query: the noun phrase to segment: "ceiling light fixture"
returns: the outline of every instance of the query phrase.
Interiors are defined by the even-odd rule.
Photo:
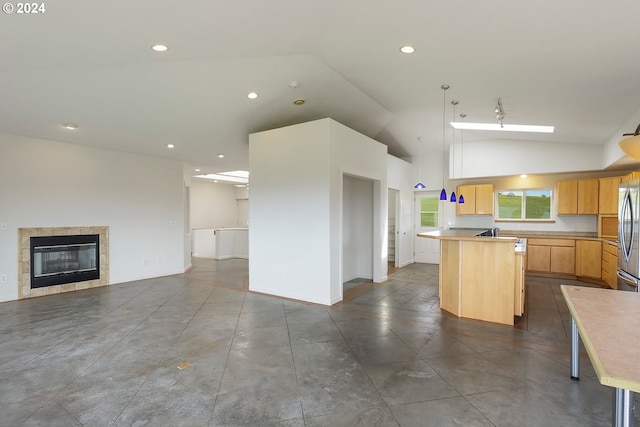
[[[259,95],[255,92],[251,92],[246,96],[250,99],[256,99],[258,96]]]
[[[305,102],[305,100],[301,98],[300,98],[293,100],[293,104],[297,106],[303,105]]]
[[[640,160],[640,123],[634,133],[627,133],[622,136],[629,137],[620,141],[619,145],[623,152],[625,152],[627,155],[636,160]]]
[[[498,98],[494,111],[496,118],[496,123],[474,123],[450,122],[450,125],[456,129],[478,130],[501,131],[520,132],[543,133],[553,133],[555,128],[552,126],[524,125],[510,124],[504,124],[504,119],[506,115],[501,99],[502,98]]]
[[[405,54],[411,54],[415,52],[415,48],[414,48],[411,46],[405,45],[407,46],[402,46],[400,49],[401,52]]]
[[[167,148],[171,149],[175,148],[175,145],[173,144],[169,144],[168,143]]]
[[[451,147],[452,153],[451,157],[453,160],[451,163],[452,171],[451,176],[455,177],[455,128],[452,128],[452,142]],[[454,99],[451,103],[453,107],[453,116],[455,119],[456,113],[456,107],[459,102]],[[450,202],[455,203],[457,202],[455,191],[451,191]]]
[[[168,46],[167,46],[163,44],[155,44],[151,46],[151,49],[156,52],[164,52],[168,50]]]
[[[77,124],[73,123],[64,123],[62,126],[66,129],[73,130],[77,129],[79,126]]]
[[[218,157],[219,158],[223,158],[226,156],[223,154],[218,154],[217,158]]]

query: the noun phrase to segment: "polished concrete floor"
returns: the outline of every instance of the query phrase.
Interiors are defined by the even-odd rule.
[[[438,310],[437,265],[417,264],[394,271],[385,285],[360,282],[345,291],[345,302],[327,308],[247,292],[247,260],[217,261],[194,259],[194,268],[186,274],[0,304],[0,426],[490,426],[605,426],[611,424],[612,390],[599,384],[587,356],[583,356],[580,382],[569,380],[569,315],[560,292],[560,281],[527,278],[527,314],[513,327],[455,318]]]

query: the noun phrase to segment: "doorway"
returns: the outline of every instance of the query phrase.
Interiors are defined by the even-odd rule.
[[[373,279],[374,215],[374,181],[345,175],[343,181],[342,243],[342,273],[343,293],[348,290]]]
[[[399,263],[401,258],[400,254],[399,235],[399,221],[400,205],[399,190],[388,189],[388,214],[387,235],[388,243],[387,241],[388,251],[388,273],[391,273],[393,269],[399,267]]]
[[[425,193],[416,194],[414,203],[415,209],[415,233],[420,233],[438,230],[441,226],[443,216],[442,213],[442,204],[439,199],[439,192],[423,192]],[[440,241],[435,239],[415,237],[415,243],[414,262],[439,264],[440,246]]]

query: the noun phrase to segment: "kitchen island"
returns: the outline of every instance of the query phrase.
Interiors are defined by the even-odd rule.
[[[440,299],[440,308],[456,316],[510,325],[514,325],[514,316],[521,316],[524,311],[524,245],[517,246],[519,239],[512,237],[478,237],[478,230],[440,230],[427,233],[419,233],[417,237],[440,239],[439,295]]]

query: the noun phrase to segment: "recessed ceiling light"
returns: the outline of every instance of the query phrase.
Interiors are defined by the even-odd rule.
[[[168,46],[167,46],[163,44],[155,44],[151,46],[151,49],[156,52],[164,52],[168,50]]]
[[[169,144],[168,143],[167,148],[171,149],[175,147],[175,145],[173,144]]]
[[[223,154],[218,154],[218,158],[223,158],[226,156]]]
[[[521,173],[520,178],[527,178],[527,174],[522,174]]]
[[[250,99],[256,99],[258,96],[259,95],[255,92],[251,92],[246,96]]]
[[[407,54],[411,54],[415,52],[415,48],[414,48],[411,46],[402,46],[400,49],[401,52]]]
[[[78,128],[78,125],[74,123],[64,123],[62,126],[67,129],[72,130],[74,130]]]
[[[294,105],[303,105],[305,102],[305,100],[301,98],[297,98],[299,99],[295,99],[293,102]]]
[[[193,171],[198,172],[202,171],[200,170],[202,169],[197,168]]]

